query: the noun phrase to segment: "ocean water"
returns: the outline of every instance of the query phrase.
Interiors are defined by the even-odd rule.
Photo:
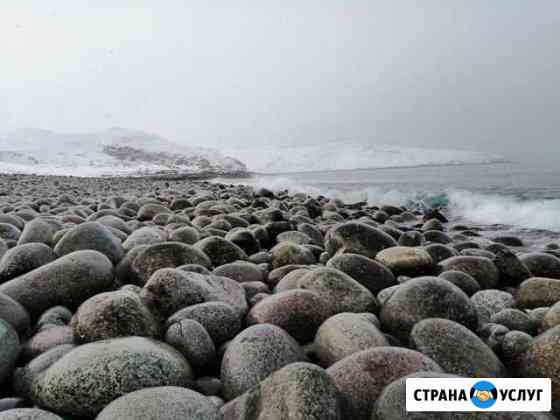
[[[346,202],[367,201],[371,204],[395,204],[413,207],[442,206],[453,223],[467,223],[479,227],[483,235],[490,237],[499,234],[512,234],[522,237],[530,249],[539,249],[550,243],[560,243],[560,166],[531,163],[499,163],[495,164],[482,164],[391,168],[273,174],[255,174],[252,178],[235,180],[221,179],[221,182],[243,183],[279,190],[287,189],[291,192],[303,192],[340,198]]]

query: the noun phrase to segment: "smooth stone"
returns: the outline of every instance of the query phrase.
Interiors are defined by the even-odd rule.
[[[418,371],[430,371],[443,372],[437,363],[428,357],[416,351],[398,347],[377,347],[355,353],[339,361],[327,369],[327,373],[331,376],[341,395],[343,411],[346,418],[354,420],[370,420],[374,405],[385,386],[402,377]]]
[[[129,251],[138,246],[143,245],[151,245],[159,243],[165,241],[166,237],[165,233],[154,227],[146,226],[138,229],[131,233],[128,237],[123,243],[123,247],[125,251]]]
[[[547,309],[541,322],[539,323],[533,316],[531,319],[535,324],[539,324],[543,331],[550,329],[560,324],[560,302],[556,302],[551,308]]]
[[[560,279],[560,258],[546,253],[530,253],[528,254],[524,254],[519,257],[521,261],[529,270],[534,277]]]
[[[504,291],[492,289],[480,291],[471,296],[471,302],[475,305],[479,320],[481,325],[490,322],[493,315],[505,309],[511,308],[515,307],[515,300],[512,295]]]
[[[195,371],[202,372],[207,370],[211,371],[216,368],[217,362],[216,349],[213,340],[203,326],[195,320],[189,319],[185,319],[171,325],[168,329],[165,336],[165,341],[183,354]]]
[[[556,326],[535,338],[531,343],[526,351],[521,370],[521,374],[525,377],[550,378],[552,383],[552,406],[553,410],[557,415],[560,411],[560,326]]]
[[[409,334],[415,323],[427,318],[443,318],[458,322],[471,330],[476,330],[478,325],[478,318],[475,306],[463,291],[448,281],[437,277],[421,277],[408,281],[397,288],[384,304],[381,311],[380,318],[383,329],[406,343]]]
[[[535,335],[537,330],[537,325],[526,313],[520,310],[511,308],[506,308],[497,313],[492,315],[490,322],[503,325],[512,331],[515,330],[524,332],[531,335]]]
[[[167,321],[167,327],[186,319],[191,319],[196,321],[204,327],[216,345],[219,345],[233,338],[241,329],[241,319],[237,310],[232,306],[223,302],[208,302],[189,306],[173,314]]]
[[[75,344],[75,338],[71,327],[67,326],[51,326],[53,327],[43,329],[38,332],[23,344],[21,358],[26,361],[29,361],[35,358],[41,354],[55,347],[62,345],[71,345]]]
[[[300,346],[287,332],[276,326],[268,324],[259,324],[247,328],[237,335],[228,345],[222,360],[221,371],[221,378],[224,388],[224,397],[229,401],[244,393],[274,372],[291,363],[306,361],[305,354]]]
[[[424,241],[439,244],[447,244],[452,243],[452,239],[445,233],[437,230],[429,230],[423,232]]]
[[[43,410],[36,408],[16,408],[14,409],[8,410],[0,412],[0,420],[64,420],[63,418],[53,413]]]
[[[523,308],[536,308],[540,307],[551,306],[560,301],[560,280],[552,278],[533,277],[521,283],[517,292],[517,304]]]
[[[211,266],[211,262],[207,255],[193,246],[177,242],[164,242],[151,245],[141,250],[131,264],[131,269],[140,281],[139,285],[144,285],[156,271],[165,268],[175,268],[187,264],[198,264],[208,268]]]
[[[311,251],[303,246],[297,244],[293,242],[281,242],[274,246],[271,250],[272,267],[276,269],[277,268],[289,265],[309,265],[315,263],[315,257]]]
[[[96,294],[110,289],[113,282],[113,266],[110,260],[104,255],[96,251],[88,250],[74,252],[25,274],[0,285],[0,292],[9,296],[24,306],[32,316],[38,316],[47,309],[59,305],[65,306],[71,309],[75,308],[88,298]]]
[[[29,243],[42,243],[50,247],[53,243],[53,239],[55,231],[51,225],[47,222],[39,218],[30,221],[26,223],[20,236],[18,240],[18,245],[21,245]]]
[[[442,261],[438,264],[442,271],[448,271],[452,270],[465,272],[474,278],[483,289],[489,289],[494,288],[499,284],[500,274],[494,263],[489,259],[484,257],[468,256],[455,256]]]
[[[239,260],[247,260],[247,255],[240,247],[229,241],[219,236],[211,236],[197,242],[194,246],[206,255],[208,256],[213,266],[217,267],[226,264]]]
[[[413,328],[410,334],[410,343],[412,347],[435,361],[445,372],[467,377],[502,377],[507,376],[506,369],[492,350],[475,334],[462,325],[446,319],[432,318],[420,321]]]
[[[140,207],[137,214],[138,220],[143,221],[148,221],[153,219],[157,214],[164,213],[173,213],[170,209],[160,204],[153,203],[149,203]]]
[[[200,240],[200,235],[196,229],[192,227],[188,226],[184,226],[174,230],[170,233],[169,238],[170,241],[181,242],[189,245],[193,245]]]
[[[298,288],[309,290],[314,292],[326,302],[332,314],[344,312],[372,312],[376,313],[378,309],[378,304],[373,294],[366,288],[346,274],[338,270],[330,268],[318,268],[309,272],[301,277],[297,283]]]
[[[533,276],[525,264],[507,247],[501,244],[492,244],[486,247],[486,250],[490,251],[494,254],[493,261],[500,273],[500,279],[501,283],[508,284],[515,286],[519,285],[523,281]]]
[[[31,398],[31,391],[33,382],[48,368],[57,361],[76,347],[76,346],[69,344],[66,344],[54,347],[41,354],[32,360],[26,365],[15,370],[13,377],[13,388],[16,394],[28,400]]]
[[[54,249],[55,254],[60,257],[81,250],[95,250],[105,255],[111,260],[113,264],[117,264],[124,256],[124,250],[120,241],[111,231],[110,229],[98,222],[88,222],[79,225],[67,232],[57,244]]]
[[[29,243],[27,244],[19,245],[12,248],[6,252],[0,261],[0,284],[24,274],[49,263],[55,260],[56,256],[50,247],[41,243]]]
[[[265,279],[265,274],[261,268],[256,264],[245,261],[238,261],[222,265],[214,269],[213,274],[235,280],[240,283],[247,282],[263,282]]]
[[[361,284],[374,294],[376,294],[381,290],[397,284],[394,274],[386,267],[382,264],[374,260],[368,258],[362,255],[346,253],[334,257],[329,260],[325,266],[336,269],[345,273]]]
[[[275,294],[263,299],[250,310],[247,316],[247,325],[262,324],[273,324],[283,329],[299,342],[304,343],[312,341],[318,328],[330,315],[330,309],[325,301],[315,293],[311,291],[295,289]]]
[[[258,240],[254,231],[248,230],[250,229],[241,228],[239,229],[235,229],[230,231],[226,234],[225,239],[236,245],[242,249],[248,255],[252,255],[259,252],[261,249],[261,245]],[[264,241],[266,241],[268,236],[267,231],[263,229],[259,230],[260,234]]]
[[[451,257],[458,256],[458,252],[452,248],[443,244],[435,243],[436,244],[431,244],[424,247],[424,248],[430,255],[435,263],[437,264]]]
[[[221,410],[225,420],[271,419],[294,420],[342,420],[346,419],[341,409],[337,389],[329,375],[322,369],[315,365],[300,362],[291,364],[273,373],[267,378],[240,396],[224,405]]]
[[[17,242],[21,234],[21,231],[15,226],[11,224],[5,223],[0,223],[0,239],[7,241],[15,241]]]
[[[431,273],[435,265],[429,253],[422,248],[418,248],[402,246],[397,246],[384,249],[377,254],[376,260],[390,269],[396,276],[401,275],[406,275],[417,276]]]
[[[325,237],[325,248],[330,257],[341,254],[348,253],[359,254],[374,259],[378,252],[386,248],[396,246],[397,242],[389,235],[381,230],[363,223],[355,222],[348,222],[337,225],[328,231]]]
[[[517,374],[518,374],[523,365],[523,360],[528,349],[533,340],[532,336],[521,331],[508,331],[503,337],[500,348],[501,357],[507,367],[512,370]]]
[[[16,330],[7,322],[1,319],[0,320],[0,385],[4,384],[9,379],[12,374],[21,351],[20,342]]]
[[[239,283],[228,278],[211,275],[206,275],[174,269],[165,268],[159,270],[151,277],[142,290],[140,294],[143,301],[152,312],[164,320],[181,309],[193,305],[206,302],[217,301],[225,302],[235,308],[240,316],[244,315],[248,309],[244,290]]]
[[[340,313],[329,318],[319,328],[315,336],[314,343],[314,351],[322,367],[328,367],[350,355],[369,348],[389,345],[388,341],[378,327],[368,315],[375,316],[371,314]]]
[[[113,401],[99,413],[95,420],[134,420],[138,419],[149,420],[223,420],[223,417],[216,406],[203,395],[189,389],[169,386],[138,390],[125,395]]]
[[[26,334],[30,328],[31,323],[29,314],[25,308],[15,300],[0,292],[0,318],[12,326],[21,337]]]
[[[45,311],[39,318],[36,325],[36,329],[40,329],[47,325],[51,325],[64,326],[69,324],[71,320],[73,315],[70,310],[63,306],[54,306]]]
[[[113,338],[130,336],[157,337],[159,333],[159,327],[156,320],[137,294],[125,291],[115,291],[98,294],[85,301],[78,309],[71,322],[73,332],[78,342],[85,343]]]
[[[476,280],[466,273],[459,271],[452,270],[448,271],[444,271],[438,276],[452,283],[459,288],[465,292],[467,296],[471,296],[479,291],[480,291],[480,286]]]
[[[77,347],[50,366],[33,384],[32,389],[33,401],[39,405],[60,414],[79,417],[93,417],[114,400],[128,393],[144,388],[172,385],[188,387],[193,379],[191,367],[180,353],[167,344],[141,337],[128,337],[90,343]]]
[[[409,231],[403,233],[400,237],[398,241],[398,246],[411,247],[421,246],[424,241],[424,237],[422,233],[417,231]]]

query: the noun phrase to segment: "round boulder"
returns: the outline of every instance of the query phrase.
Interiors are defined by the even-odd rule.
[[[4,320],[0,319],[0,387],[11,376],[20,353],[20,342],[17,333],[13,327]]]
[[[494,288],[498,285],[500,278],[500,274],[495,264],[489,258],[476,256],[455,256],[442,261],[439,264],[441,271],[447,271],[452,270],[465,272],[474,278],[481,287],[483,289],[489,289]]]
[[[429,253],[422,248],[418,248],[402,246],[397,246],[384,249],[377,254],[376,260],[390,269],[396,276],[401,275],[417,276],[419,275],[431,273],[435,265]]]
[[[74,252],[0,285],[0,292],[9,296],[24,306],[32,316],[38,316],[46,310],[54,306],[61,305],[73,309],[80,305],[83,301],[96,294],[111,289],[113,282],[113,266],[110,260],[104,255],[96,251],[88,250]]]
[[[87,222],[77,226],[66,233],[58,243],[54,249],[55,254],[60,257],[80,250],[94,250],[106,255],[115,265],[124,257],[124,250],[120,241],[111,231],[111,230],[102,224],[97,222]]]
[[[298,288],[310,290],[314,292],[325,301],[332,314],[344,312],[377,312],[377,301],[371,292],[359,283],[344,273],[338,270],[330,268],[320,268],[310,271],[301,277],[296,284]]]
[[[426,318],[443,318],[455,321],[472,330],[476,330],[478,326],[478,319],[475,307],[463,291],[451,283],[443,279],[435,277],[420,277],[409,281],[399,286],[387,300],[381,311],[380,318],[383,326],[389,333],[406,342],[413,325]]]
[[[314,341],[314,351],[322,366],[328,367],[350,355],[369,348],[390,345],[384,335],[366,314],[345,313],[341,313],[331,317],[321,325],[316,334]]]
[[[276,326],[268,324],[260,324],[249,327],[236,336],[228,345],[223,358],[221,368],[221,378],[224,388],[224,396],[226,400],[230,400],[242,394],[274,372],[289,364],[306,360],[303,350],[295,340],[287,332]]]
[[[414,348],[432,359],[448,373],[466,377],[502,377],[507,376],[506,369],[494,353],[477,335],[458,323],[446,319],[432,318],[420,321],[413,328],[410,334],[410,344]]]
[[[364,286],[375,295],[381,290],[397,284],[394,274],[386,267],[378,262],[358,254],[345,253],[334,257],[327,262],[326,266],[332,268],[342,271]]]
[[[290,335],[301,343],[312,341],[319,326],[330,316],[330,310],[326,302],[315,293],[307,290],[295,289],[275,294],[262,300],[251,309],[247,317],[247,322],[249,325],[260,324],[273,324],[287,331]]]
[[[193,379],[191,367],[179,352],[166,344],[145,338],[137,337],[127,337],[86,344],[78,347],[64,356],[47,369],[33,384],[32,395],[35,403],[50,410],[70,416],[83,417],[93,417],[111,402],[121,396],[140,389],[145,388],[171,385],[188,387]]]
[[[517,292],[517,302],[520,307],[533,309],[534,308],[551,306],[560,301],[560,280],[552,278],[534,277],[521,283]]]
[[[129,393],[115,400],[102,410],[95,420],[134,420],[138,419],[151,420],[157,420],[161,419],[172,420],[224,420],[218,409],[211,401],[201,394],[185,388],[168,386],[144,389]]]
[[[3,283],[51,262],[55,260],[56,256],[50,247],[41,243],[30,243],[19,245],[12,248],[6,252],[0,261],[0,283]]]
[[[159,327],[154,317],[143,303],[138,295],[132,292],[124,291],[115,291],[98,294],[87,300],[79,307],[71,322],[72,329],[77,340],[84,343],[112,338],[132,336],[156,337],[159,333]]]
[[[428,357],[418,352],[400,347],[377,347],[352,354],[333,365],[326,370],[333,380],[340,393],[343,406],[343,411],[348,419],[357,420],[370,420],[374,405],[385,386],[402,377],[418,371],[430,371],[443,372],[437,363]]]
[[[393,247],[397,245],[396,241],[389,235],[381,230],[360,222],[347,222],[335,226],[328,231],[325,237],[325,249],[331,258],[336,254],[352,253],[359,254],[374,259],[378,252],[386,248]]]

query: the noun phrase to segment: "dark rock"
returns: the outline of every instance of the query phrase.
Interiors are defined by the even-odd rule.
[[[88,298],[96,294],[107,290],[111,287],[113,280],[113,266],[106,256],[96,251],[86,250],[75,252],[64,256],[48,264],[0,285],[0,292],[9,296],[24,306],[32,316],[38,316],[48,308],[58,305],[62,305],[71,309],[76,307]]]
[[[380,319],[385,330],[405,342],[414,324],[426,318],[443,318],[455,321],[465,326],[471,330],[476,330],[478,325],[478,319],[475,307],[463,291],[451,283],[443,279],[435,277],[420,277],[409,281],[399,286],[382,307]]]
[[[12,326],[20,336],[26,335],[30,327],[30,318],[26,309],[19,303],[3,293],[0,293],[0,318]]]
[[[219,266],[239,260],[246,260],[247,256],[243,250],[232,242],[218,236],[211,236],[201,240],[194,245],[198,249],[208,256],[213,266]]]
[[[139,252],[131,264],[131,268],[133,272],[140,281],[139,285],[145,284],[148,280],[157,270],[165,268],[175,268],[187,264],[198,264],[208,268],[211,266],[211,262],[207,255],[199,249],[189,245],[177,242],[165,242],[151,245]]]
[[[374,294],[376,294],[381,290],[396,284],[396,280],[394,275],[388,268],[381,264],[362,255],[348,253],[335,256],[329,260],[326,266],[337,269],[345,273],[364,286]]]
[[[502,310],[499,312],[492,315],[490,321],[492,323],[504,325],[506,327],[510,330],[516,330],[524,332],[531,335],[535,335],[537,330],[537,325],[526,313],[517,309],[509,308]]]
[[[24,361],[29,361],[51,349],[61,345],[73,345],[75,341],[72,328],[65,326],[52,326],[52,327],[44,329],[38,332],[27,341],[26,341],[22,347],[22,352],[21,356]]]
[[[304,265],[313,264],[315,261],[315,257],[311,251],[303,246],[297,244],[293,242],[282,242],[271,248],[272,264],[273,268],[277,268],[288,265]]]
[[[213,274],[229,278],[235,280],[240,283],[247,282],[263,282],[265,279],[265,274],[261,268],[257,265],[246,261],[237,261],[231,263],[225,264],[218,267],[213,271]]]
[[[528,253],[520,256],[520,261],[527,267],[534,277],[542,277],[547,278],[560,279],[560,258],[554,256],[546,253]]]
[[[121,243],[107,227],[97,222],[88,222],[77,226],[69,231],[63,237],[57,244],[54,250],[56,255],[60,257],[80,250],[94,250],[106,255],[115,265],[124,257],[124,250]]]
[[[171,325],[168,329],[165,336],[165,341],[176,349],[180,351],[194,369],[199,372],[212,371],[216,368],[217,362],[216,349],[211,337],[202,325],[196,321],[191,319],[185,319]]]
[[[455,256],[440,262],[441,271],[447,271],[452,270],[465,272],[474,278],[481,287],[483,289],[490,289],[495,287],[499,284],[500,275],[498,270],[494,263],[489,259],[484,257],[468,256]]]
[[[347,222],[338,225],[329,230],[325,238],[325,248],[330,257],[341,254],[347,253],[360,254],[372,259],[383,249],[398,245],[392,237],[380,230],[363,223],[355,222]]]
[[[523,281],[533,276],[529,270],[514,253],[505,246],[500,244],[493,244],[485,248],[490,251],[495,255],[493,260],[500,273],[500,279],[502,283],[517,286]]]
[[[57,258],[51,248],[44,244],[40,243],[27,243],[29,244],[19,245],[12,248],[6,252],[0,261],[0,284],[5,282],[35,269],[51,262]]]
[[[480,286],[476,280],[466,273],[459,271],[452,270],[448,271],[444,271],[438,276],[452,283],[459,288],[465,292],[467,296],[471,296],[479,291],[480,291]]]
[[[0,386],[4,384],[11,376],[20,353],[20,342],[16,330],[8,323],[0,318]]]

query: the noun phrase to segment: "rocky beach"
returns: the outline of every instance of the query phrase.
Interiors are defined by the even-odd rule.
[[[62,176],[0,175],[0,420],[187,419],[212,420],[351,420],[452,419],[544,420],[560,417],[560,244],[552,242],[527,251],[521,238],[511,235],[484,236],[478,226],[449,222],[445,208],[411,209],[379,202],[345,202],[331,197],[191,179],[131,177],[86,178]],[[434,378],[447,377],[546,377],[552,379],[552,413],[412,413],[405,410],[405,380],[410,377]]]

